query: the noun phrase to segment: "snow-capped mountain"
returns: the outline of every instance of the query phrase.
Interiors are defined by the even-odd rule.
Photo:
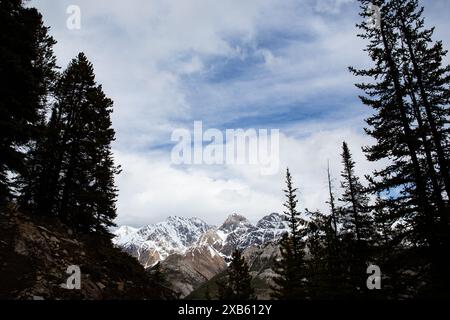
[[[113,243],[135,257],[146,267],[150,267],[159,261],[163,261],[172,254],[182,255],[188,253],[205,252],[212,256],[218,255],[227,261],[233,250],[237,248],[242,250],[253,245],[258,246],[280,238],[283,233],[287,231],[287,225],[282,216],[276,213],[272,213],[259,220],[254,226],[244,216],[237,214],[232,214],[218,227],[212,226],[197,218],[188,218],[171,216],[165,221],[139,228],[134,228],[127,226],[120,227],[114,233]]]
[[[195,245],[198,246],[207,244],[227,258],[232,254],[233,250],[238,249],[243,250],[250,246],[259,246],[264,244],[281,238],[282,234],[287,232],[287,225],[282,216],[277,213],[271,213],[258,221],[256,225],[251,224],[245,217],[235,214],[230,215],[220,227],[211,229],[200,237]]]
[[[188,218],[172,216],[165,221],[139,228],[134,228],[127,226],[122,226],[112,233],[116,236],[112,239],[114,244],[138,259],[145,267],[149,267],[175,253],[182,254],[198,240],[202,234],[213,227],[198,218]]]
[[[237,215],[230,216],[218,230],[219,234],[226,236],[224,245],[221,251],[225,254],[230,255],[235,248],[243,250],[251,246],[259,246],[272,241],[280,239],[283,234],[288,231],[288,225],[281,215],[277,213],[272,213],[259,220],[255,226],[251,225],[244,217]],[[240,223],[235,223],[237,219]]]
[[[266,254],[267,248],[278,247],[274,242],[279,239],[288,229],[287,223],[280,214],[272,213],[259,220],[256,224],[250,223],[244,216],[237,214],[232,214],[219,226],[212,226],[197,218],[169,217],[166,221],[139,228],[134,228],[127,226],[120,227],[114,233],[113,243],[138,259],[143,266],[149,268],[161,260],[161,266],[173,290],[180,293],[181,297],[186,296],[201,285],[225,269],[232,253],[236,248],[242,250],[250,262],[261,260],[260,256]],[[272,257],[274,250],[269,250]]]

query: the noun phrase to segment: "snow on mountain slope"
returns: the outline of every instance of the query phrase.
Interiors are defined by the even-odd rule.
[[[188,218],[172,216],[165,221],[143,227],[138,229],[127,226],[123,226],[114,231],[113,243],[138,259],[145,267],[149,267],[175,253],[182,254],[201,237],[200,236],[213,227],[198,218]]]
[[[208,252],[212,255],[220,254],[226,261],[233,251],[237,248],[242,250],[253,245],[261,245],[280,238],[283,233],[287,231],[287,224],[279,214],[272,213],[262,218],[255,226],[249,222],[244,216],[237,214],[230,215],[220,227],[214,227],[197,218],[188,218],[172,216],[165,221],[143,227],[138,229],[127,226],[120,227],[114,233],[113,243],[138,259],[145,267],[149,267],[173,254],[184,254],[191,248],[204,248],[201,252]]]
[[[281,237],[283,233],[287,232],[288,227],[282,216],[277,213],[271,213],[258,221],[256,225],[251,224],[245,217],[236,214],[230,215],[220,227],[216,231],[217,235],[222,239],[222,247],[220,250],[225,256],[231,256],[232,251],[236,249],[243,250],[250,246],[259,246],[272,241],[277,240]]]
[[[232,214],[218,227],[211,226],[199,219],[193,218],[170,217],[165,221],[138,229],[125,226],[121,227],[114,232],[115,236],[113,242],[125,251],[134,256],[147,268],[160,261],[162,269],[170,282],[173,290],[179,292],[180,296],[184,297],[217,274],[223,271],[231,259],[232,252],[237,249],[258,253],[272,243],[274,247],[278,246],[273,242],[277,240],[289,229],[287,223],[282,216],[276,213],[271,213],[260,220],[254,225],[243,216],[238,214]]]
[[[128,226],[122,226],[112,233],[115,235],[114,242],[117,245],[122,246],[127,244],[128,243],[133,243],[139,241],[138,234],[139,229]]]

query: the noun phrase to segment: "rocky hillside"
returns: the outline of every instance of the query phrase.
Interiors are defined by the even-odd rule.
[[[150,267],[160,260],[163,270],[172,286],[173,290],[179,293],[181,297],[185,297],[204,283],[225,270],[231,254],[236,248],[244,251],[244,255],[251,261],[253,275],[266,284],[271,269],[264,267],[264,257],[273,258],[274,253],[268,249],[268,244],[276,242],[287,230],[287,224],[279,214],[273,213],[264,217],[254,225],[241,215],[232,214],[218,227],[211,226],[196,218],[169,217],[167,221],[137,229],[124,226],[115,231],[116,237],[112,240],[115,244],[138,259],[146,267]]]
[[[77,234],[55,219],[27,216],[11,208],[0,208],[0,299],[32,299],[36,300],[51,299],[159,299],[173,298],[173,292],[152,282],[145,270],[136,260],[113,246],[109,240],[93,235],[85,235]],[[79,266],[81,271],[81,288],[72,290],[63,288],[62,284],[66,283],[69,276],[66,272],[70,265]]]
[[[224,257],[207,246],[196,246],[190,248],[185,254],[175,254],[171,255],[165,260],[161,262],[161,269],[169,283],[171,284],[171,289],[180,294],[180,298],[186,296],[202,284],[224,270],[227,266]]]

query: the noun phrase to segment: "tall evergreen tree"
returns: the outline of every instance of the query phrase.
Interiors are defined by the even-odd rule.
[[[426,163],[426,169],[430,179],[431,199],[433,206],[437,212],[434,223],[434,235],[433,244],[430,244],[433,263],[432,270],[432,277],[437,291],[445,291],[450,282],[450,267],[441,254],[450,250],[450,208],[449,204],[450,188],[450,150],[449,146],[450,114],[449,101],[450,93],[450,65],[443,66],[443,60],[447,53],[444,49],[441,41],[434,42],[432,38],[435,29],[426,29],[423,15],[424,7],[419,7],[418,0],[409,0],[401,3],[395,2],[395,8],[397,19],[397,28],[401,34],[403,43],[405,48],[403,58],[408,88],[415,108],[416,116],[424,147]]]
[[[356,241],[359,244],[370,239],[370,230],[371,228],[369,214],[369,199],[364,188],[360,182],[358,177],[355,173],[355,163],[352,158],[350,151],[346,142],[343,142],[342,151],[342,163],[344,167],[341,173],[342,178],[341,187],[343,189],[343,193],[339,200],[342,204],[339,209],[344,231],[350,234]]]
[[[61,188],[60,184],[62,163],[64,154],[64,145],[62,144],[63,132],[63,123],[60,118],[61,114],[56,111],[58,110],[55,105],[52,109],[50,118],[34,148],[32,148],[27,156],[27,166],[28,164],[27,176],[19,179],[20,192],[21,194],[19,199],[21,206],[26,208],[27,211],[33,214],[52,216],[56,216],[59,214],[58,209],[58,204]]]
[[[119,168],[114,165],[111,149],[111,144],[114,140],[114,131],[111,127],[111,116],[113,102],[105,96],[100,85],[96,84],[92,65],[81,52],[69,65],[60,78],[55,89],[55,101],[46,133],[36,152],[36,158],[40,164],[36,169],[36,182],[28,187],[32,206],[37,213],[58,216],[73,227],[84,232],[94,231],[103,233],[107,233],[107,227],[112,226],[116,213],[115,204],[117,192],[114,182],[114,175],[119,173]]]
[[[305,221],[301,218],[300,213],[297,209],[298,202],[296,193],[298,189],[293,186],[292,177],[288,168],[286,174],[286,184],[287,188],[283,190],[286,198],[284,215],[289,226],[290,232],[284,235],[280,243],[280,248],[281,256],[280,260],[275,262],[275,271],[277,275],[274,279],[275,285],[273,288],[273,296],[278,299],[289,300],[307,298],[308,296],[305,280],[306,274],[306,269],[304,253],[305,244],[303,238],[305,231]]]
[[[343,276],[343,268],[342,253],[340,251],[339,214],[334,195],[330,170],[328,163],[327,173],[329,197],[328,203],[330,207],[330,214],[327,215],[319,211],[311,212],[306,210],[310,218],[307,224],[307,246],[310,257],[307,262],[308,276],[309,280],[308,289],[312,298],[319,299],[333,299],[345,297],[348,293],[349,289]]]
[[[61,191],[59,205],[59,214],[77,228],[86,231],[106,231],[107,227],[111,226],[116,215],[115,206],[117,191],[114,185],[114,175],[120,172],[114,165],[111,150],[111,144],[114,140],[114,131],[111,127],[111,121],[110,117],[113,102],[105,96],[101,87],[95,83],[95,77],[92,65],[82,52],[70,64],[59,81],[56,93],[56,112],[63,123],[61,140],[63,153],[61,171]]]
[[[400,1],[396,0],[393,7],[397,20],[397,27],[402,37],[405,47],[402,58],[409,72],[410,82],[407,84],[412,93],[416,95],[420,109],[415,117],[423,117],[424,125],[432,143],[432,147],[435,151],[435,161],[440,170],[438,172],[448,200],[450,194],[449,139],[449,126],[450,120],[449,113],[450,65],[443,66],[443,60],[447,53],[441,41],[433,42],[434,28],[426,30],[423,15],[424,8],[419,6],[418,0]],[[435,167],[429,162],[430,172]]]
[[[327,203],[328,203],[330,207],[330,217],[335,240],[337,240],[338,234],[338,214],[335,201],[335,196],[333,191],[333,187],[331,175],[330,170],[329,163],[328,161],[327,172],[327,179],[328,183],[329,199]]]
[[[219,300],[251,300],[255,299],[254,289],[251,284],[251,276],[249,272],[249,268],[240,251],[236,249],[232,255],[232,261],[227,269],[227,273],[226,277],[222,281],[218,283],[219,295]]]
[[[375,66],[367,70],[359,70],[351,69],[356,75],[373,77],[374,81],[357,85],[366,93],[360,100],[377,112],[367,120],[369,126],[366,130],[376,141],[375,145],[365,148],[369,161],[389,160],[390,165],[384,169],[374,172],[370,179],[372,192],[379,195],[383,201],[377,201],[378,218],[389,224],[395,223],[401,232],[397,234],[398,244],[405,247],[414,242],[414,247],[423,249],[422,256],[427,256],[431,265],[431,281],[434,292],[445,291],[444,287],[448,285],[448,264],[442,259],[442,252],[448,251],[449,238],[448,209],[448,101],[449,68],[442,65],[443,58],[446,54],[440,42],[434,44],[432,40],[433,29],[427,30],[421,17],[423,9],[418,7],[418,0],[381,0],[375,1],[359,0],[363,11],[361,15],[366,19],[370,14],[367,10],[373,3],[381,8],[381,19],[378,27],[374,28],[366,23],[358,25],[362,31],[361,37],[370,41],[366,49]],[[417,278],[418,282],[429,282],[423,272]]]
[[[444,49],[441,41],[433,42],[434,28],[426,30],[423,14],[424,8],[419,6],[418,0],[408,0],[406,1],[394,1],[393,8],[396,18],[396,27],[401,35],[404,48],[402,59],[407,79],[405,81],[410,93],[412,103],[415,107],[415,115],[421,135],[425,157],[424,166],[429,178],[430,200],[434,209],[437,213],[432,218],[434,236],[429,236],[430,257],[432,261],[431,274],[434,290],[442,292],[449,292],[447,288],[450,284],[450,266],[441,253],[450,251],[450,209],[449,205],[450,187],[450,151],[449,147],[450,113],[449,103],[450,91],[450,65],[443,65],[443,60],[447,53]]]
[[[295,258],[299,258],[303,256],[302,235],[302,226],[304,225],[304,221],[301,217],[301,215],[297,208],[298,201],[296,192],[299,190],[293,186],[292,177],[288,167],[287,169],[286,174],[286,189],[284,190],[286,201],[283,205],[285,208],[284,214],[289,226],[290,232],[290,236],[292,240],[292,247]]]
[[[339,209],[343,232],[342,236],[343,240],[343,244],[346,252],[346,263],[350,282],[356,290],[355,294],[359,293],[365,285],[364,282],[369,252],[369,243],[373,238],[369,213],[369,200],[364,188],[360,182],[354,171],[355,163],[352,159],[350,151],[346,142],[343,142],[342,160],[343,168],[341,175],[342,177],[341,186],[343,193],[339,200],[342,204]]]
[[[12,182],[8,178],[8,173],[12,173],[27,176],[26,151],[31,149],[38,138],[45,119],[45,108],[48,94],[56,75],[55,70],[55,59],[52,48],[55,43],[54,39],[48,35],[48,29],[43,25],[42,17],[35,8],[25,8],[21,0],[0,0],[0,7],[0,76],[1,84],[0,91],[0,202],[5,202],[11,195]]]
[[[375,2],[382,7],[382,17],[379,28],[372,28],[365,23],[359,25],[363,32],[360,36],[371,41],[366,49],[370,57],[374,60],[375,66],[368,70],[359,70],[351,69],[357,76],[369,76],[378,80],[373,83],[364,83],[356,85],[367,94],[361,97],[363,103],[375,109],[376,113],[365,121],[370,125],[365,131],[377,140],[377,144],[364,148],[369,161],[378,161],[384,159],[388,159],[393,163],[383,170],[375,171],[370,179],[372,190],[381,194],[387,193],[393,196],[391,201],[385,203],[391,206],[390,214],[394,214],[398,217],[404,215],[425,217],[427,212],[431,212],[426,189],[424,174],[419,161],[419,141],[416,133],[413,129],[413,118],[410,105],[405,99],[405,89],[401,82],[399,61],[395,59],[399,50],[399,36],[392,28],[392,10],[389,3]],[[361,0],[363,11],[362,15],[366,20],[369,14],[367,9],[373,2]]]
[[[343,276],[341,259],[339,255],[337,237],[334,229],[331,215],[324,214],[319,211],[310,212],[306,210],[310,218],[307,224],[306,244],[309,257],[306,261],[307,273],[307,291],[311,299],[334,299],[343,297],[349,290],[346,282]]]

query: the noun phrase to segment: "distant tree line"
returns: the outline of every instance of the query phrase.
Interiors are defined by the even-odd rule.
[[[356,84],[364,93],[360,98],[363,104],[373,108],[373,115],[367,119],[366,133],[375,139],[375,144],[363,149],[369,161],[387,160],[387,166],[366,176],[367,186],[363,185],[355,172],[355,164],[345,141],[342,147],[341,197],[337,200],[333,191],[332,180],[328,171],[329,213],[305,211],[302,216],[297,208],[297,201],[290,171],[286,176],[286,216],[291,232],[281,240],[281,259],[276,264],[274,297],[280,299],[355,299],[450,298],[450,265],[448,257],[450,250],[450,212],[449,208],[450,182],[449,106],[450,90],[450,67],[442,63],[446,53],[441,42],[432,40],[434,28],[427,29],[417,0],[359,0],[365,22],[358,25],[362,32],[359,36],[368,41],[366,51],[373,62],[373,67],[365,70],[350,69],[355,75],[365,77],[367,82]],[[381,270],[381,290],[370,290],[366,284],[368,265],[377,265]],[[376,25],[369,24],[372,5],[380,7],[381,18]]]
[[[83,53],[78,54],[63,72],[59,72],[53,50],[56,41],[48,34],[48,28],[44,26],[41,15],[36,9],[25,7],[22,0],[0,0],[0,74],[2,86],[0,86],[0,206],[15,201],[24,212],[37,215],[58,217],[76,230],[87,232],[107,233],[116,215],[115,205],[117,193],[113,177],[121,171],[114,163],[111,148],[115,133],[111,126],[111,115],[113,103],[104,93],[101,86],[96,83],[93,67]]]

